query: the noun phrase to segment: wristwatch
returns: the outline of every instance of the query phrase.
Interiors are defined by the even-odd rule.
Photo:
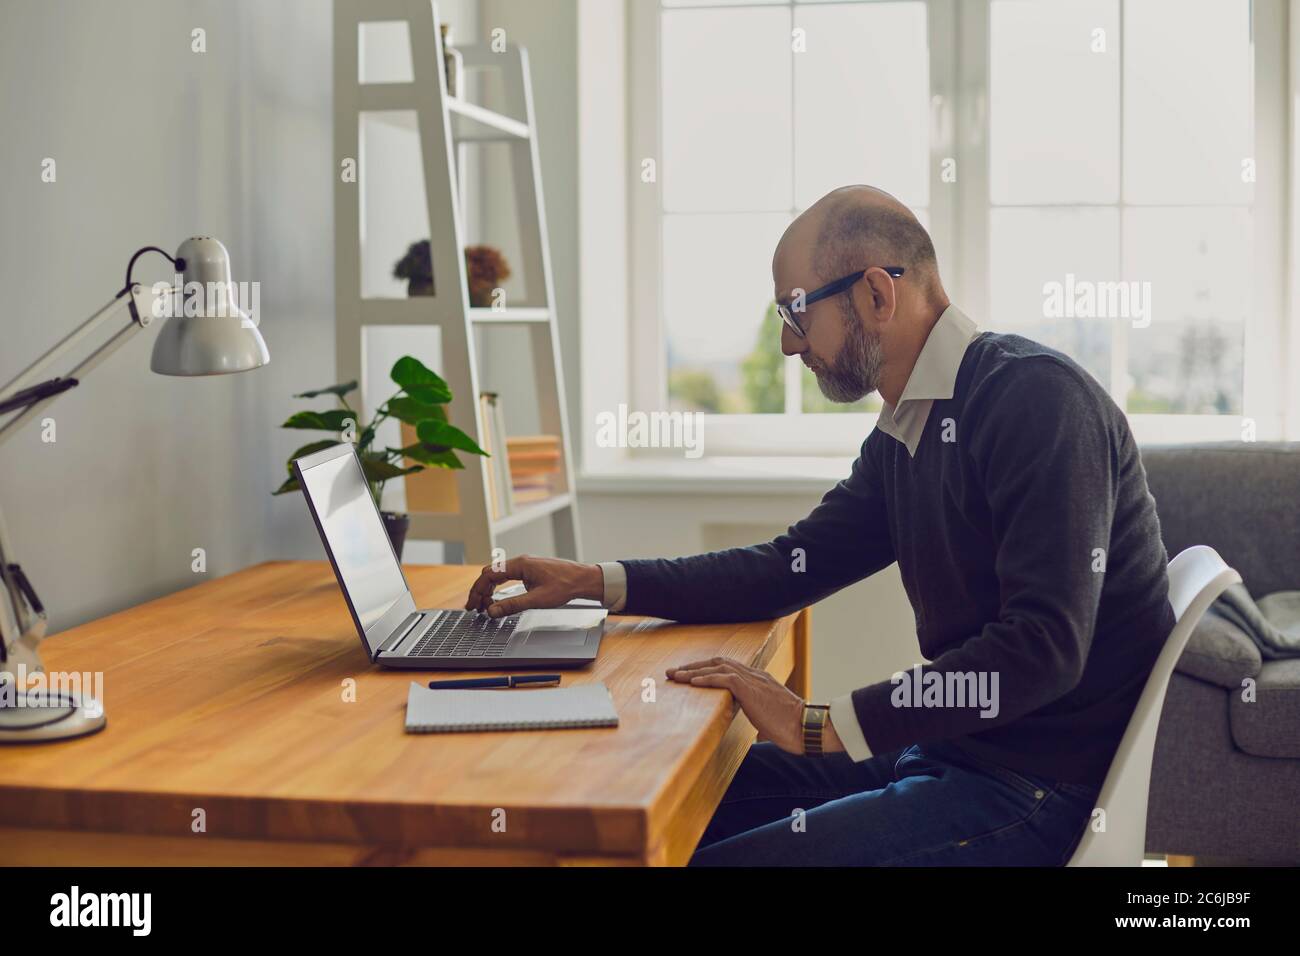
[[[829,718],[829,705],[805,703],[802,716],[803,755],[814,757],[824,757],[823,744],[824,730]]]

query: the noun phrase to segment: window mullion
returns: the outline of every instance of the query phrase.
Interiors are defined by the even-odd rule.
[[[996,327],[997,317],[992,315],[989,275],[990,216],[991,210],[990,168],[988,147],[990,51],[990,0],[964,0],[953,4],[957,57],[955,76],[954,138],[958,178],[953,214],[955,259],[950,292],[952,297],[984,327]]]
[[[1119,0],[1119,47],[1117,56],[1119,77],[1117,86],[1118,140],[1118,167],[1117,240],[1119,279],[1126,280],[1130,279],[1125,232],[1128,207],[1125,194],[1125,151],[1126,147],[1124,127],[1125,105],[1125,43],[1126,37],[1125,0]],[[1126,410],[1131,387],[1128,371],[1129,363],[1130,329],[1126,321],[1111,319],[1111,374],[1107,389],[1112,399],[1122,410]]]
[[[797,66],[792,42],[789,46],[791,95],[790,99],[791,115],[791,127],[788,137],[790,156],[790,201],[792,207],[797,205],[797,187],[798,183],[795,126],[795,114],[798,109],[797,90]],[[800,380],[800,368],[801,362],[795,355],[784,358],[784,415],[802,415],[802,392]],[[787,5],[790,18],[789,25],[791,35],[795,25],[794,18],[794,5],[791,1]]]

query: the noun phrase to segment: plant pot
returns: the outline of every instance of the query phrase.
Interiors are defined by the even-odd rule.
[[[401,514],[386,511],[381,512],[385,527],[394,551],[399,562],[402,558],[404,542],[410,527],[410,518],[408,514]]]
[[[423,471],[404,476],[401,480],[405,485],[407,511],[421,513],[456,514],[460,511],[456,470],[427,467]],[[408,447],[417,443],[419,439],[414,427],[404,422],[399,427],[403,447]],[[403,466],[408,467],[420,464],[410,459],[403,459]]]
[[[431,295],[435,294],[432,280],[420,280],[412,279],[408,281],[408,296]]]

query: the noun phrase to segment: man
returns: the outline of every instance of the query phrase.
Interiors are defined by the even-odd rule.
[[[672,680],[730,690],[764,741],[751,748],[700,843],[693,864],[1058,865],[1067,861],[1094,809],[1096,796],[1150,669],[1174,623],[1158,522],[1137,449],[1122,412],[1096,382],[1069,357],[1019,336],[979,332],[944,293],[930,237],[906,207],[880,190],[858,185],[834,191],[796,219],[778,245],[772,264],[785,354],[800,354],[829,399],[851,403],[878,389],[884,407],[850,472],[808,516],[768,544],[670,560],[634,560],[592,565],[526,557],[481,572],[466,605],[498,615],[583,597],[600,599],[613,610],[693,622],[770,618],[804,607],[897,561],[916,619],[920,650],[931,663],[831,701],[827,710],[806,703],[762,671],[721,657],[672,669]],[[522,578],[528,594],[492,603],[494,585]]]

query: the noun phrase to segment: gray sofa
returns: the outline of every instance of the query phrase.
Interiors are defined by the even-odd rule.
[[[1254,643],[1208,615],[1194,632],[1169,685],[1155,746],[1148,815],[1147,852],[1194,856],[1199,864],[1231,863],[1300,864],[1300,659],[1264,661]],[[1194,544],[1210,545],[1239,573],[1253,598],[1284,590],[1300,590],[1300,443],[1228,443],[1144,447],[1141,453],[1169,557]],[[1257,698],[1253,703],[1242,700],[1243,680],[1254,679]]]

